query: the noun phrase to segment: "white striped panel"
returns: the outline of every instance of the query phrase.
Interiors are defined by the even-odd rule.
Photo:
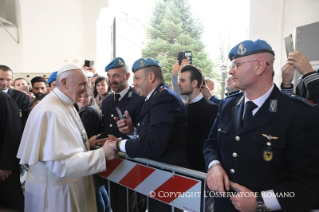
[[[123,160],[123,162],[119,164],[119,166],[109,175],[108,179],[112,181],[117,183],[131,171],[136,165],[137,164],[127,160]]]
[[[174,175],[172,173],[156,169],[153,173],[140,184],[139,184],[134,190],[140,193],[144,194],[148,196],[150,192],[155,190],[169,179]]]
[[[184,192],[184,197],[179,197],[173,201],[172,201],[170,205],[172,205],[176,207],[185,211],[190,211],[195,212],[195,211],[199,212],[200,211],[201,203],[201,183],[200,181],[192,187],[185,193]]]

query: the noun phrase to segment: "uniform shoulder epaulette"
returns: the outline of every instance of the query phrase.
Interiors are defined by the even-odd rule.
[[[162,86],[159,88],[159,92],[163,92],[161,91],[166,90],[166,87],[164,86]]]
[[[298,101],[303,103],[304,104],[305,104],[311,107],[314,107],[316,104],[310,100],[307,99],[297,95],[293,94],[287,96],[291,97],[290,98]]]
[[[239,93],[235,93],[230,95],[225,98],[226,99],[236,96],[244,94],[241,92],[237,92]]]

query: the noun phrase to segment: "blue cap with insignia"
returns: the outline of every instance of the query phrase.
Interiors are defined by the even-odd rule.
[[[105,68],[105,72],[106,72],[111,69],[119,68],[125,66],[125,62],[121,57],[117,57],[113,59]]]
[[[50,76],[47,81],[47,83],[51,83],[56,80],[57,75],[58,71],[54,72],[50,75]]]
[[[272,49],[272,48],[267,42],[263,40],[257,39],[256,41],[246,40],[238,44],[234,47],[230,51],[228,56],[231,61],[234,59],[238,58],[255,54],[265,52],[271,53],[271,54],[275,55],[273,50]]]
[[[136,60],[133,65],[132,68],[133,73],[134,73],[138,70],[144,68],[154,66],[160,67],[161,68],[162,66],[160,62],[155,59],[151,58],[143,59],[145,58],[141,58],[137,60]]]

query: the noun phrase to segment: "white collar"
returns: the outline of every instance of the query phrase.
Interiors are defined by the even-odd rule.
[[[251,101],[257,105],[257,109],[256,107],[252,112],[254,116],[255,114],[264,103],[266,100],[270,95],[274,87],[274,83],[272,83],[272,85],[270,89],[263,95],[254,100],[250,100],[247,98],[245,93],[244,92],[245,102],[244,102],[246,105],[246,102]]]
[[[72,105],[72,107],[75,102],[68,97],[58,88],[56,90],[55,88],[52,92],[64,103],[70,106]]]
[[[5,90],[1,90],[3,91],[1,92],[8,93],[9,88]]]
[[[202,93],[198,93],[200,94],[194,98],[191,102],[188,101],[189,104],[195,103],[201,100],[203,97]]]
[[[123,90],[119,93],[115,93],[114,91],[114,101],[115,99],[115,94],[120,94],[119,102],[123,97],[124,97],[130,88],[129,86]]]
[[[154,89],[153,89],[145,99],[146,102],[148,99],[149,99],[156,88]]]

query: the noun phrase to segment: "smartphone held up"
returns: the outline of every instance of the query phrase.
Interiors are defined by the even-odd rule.
[[[190,51],[187,51],[183,52],[179,52],[177,56],[177,60],[179,61],[179,65],[181,65],[183,59],[187,59],[190,65],[191,63],[192,65],[192,52]]]

